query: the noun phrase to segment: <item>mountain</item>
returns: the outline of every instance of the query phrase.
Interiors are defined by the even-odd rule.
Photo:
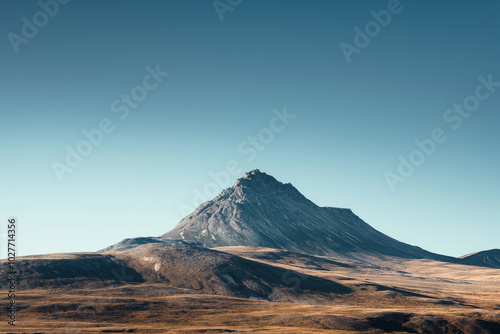
[[[126,239],[99,252],[51,254],[15,258],[15,275],[7,258],[0,261],[0,275],[8,279],[0,280],[0,289],[23,292],[18,309],[21,313],[16,327],[24,333],[127,333],[227,333],[231,332],[280,333],[500,333],[500,292],[498,288],[500,269],[483,267],[496,265],[500,258],[500,249],[472,254],[461,259],[441,256],[395,240],[369,226],[350,210],[316,206],[290,184],[284,184],[266,174],[254,169],[214,199],[201,205],[167,234],[157,237],[143,237]],[[0,326],[0,333],[12,332],[6,320]]]
[[[180,221],[174,229],[159,238],[165,241],[187,243],[204,247],[247,246],[275,248],[316,255],[329,255],[340,254],[350,256],[366,255],[379,257],[390,256],[409,258],[426,258],[445,261],[458,261],[456,259],[432,253],[417,247],[400,242],[376,230],[362,220],[349,209],[329,207],[319,207],[305,197],[290,183],[284,184],[269,175],[258,170],[253,170],[237,180],[233,187],[224,190],[216,198],[201,205],[192,213]]]
[[[474,253],[466,255],[461,257],[462,263],[472,265],[483,266],[495,268],[500,268],[500,249],[491,249],[493,250],[488,250]]]

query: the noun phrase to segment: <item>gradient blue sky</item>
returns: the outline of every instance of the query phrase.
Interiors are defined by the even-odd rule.
[[[211,1],[72,1],[60,7],[59,12],[15,53],[7,36],[11,32],[20,35],[24,16],[30,21],[41,8],[37,1],[0,1],[1,95],[0,131],[2,136],[0,185],[1,233],[5,233],[8,216],[19,217],[18,251],[22,255],[59,252],[98,250],[128,237],[161,235],[174,227],[183,216],[180,206],[192,206],[195,188],[201,190],[211,179],[208,173],[224,170],[227,162],[235,159],[241,166],[241,174],[231,176],[229,186],[246,171],[257,168],[297,187],[304,195],[319,205],[348,207],[373,227],[399,240],[447,255],[458,256],[485,249],[500,248],[500,188],[499,125],[500,87],[455,131],[442,119],[445,111],[474,93],[480,75],[500,81],[500,3],[496,1],[401,1],[402,11],[348,64],[339,47],[340,42],[353,43],[354,27],[363,27],[374,18],[369,13],[387,8],[388,1],[244,1],[220,20]],[[444,128],[449,138],[393,193],[383,174],[397,169],[399,155],[408,156],[416,147],[413,140],[427,138],[434,128]],[[64,163],[66,145],[74,148],[84,138],[81,131],[95,129],[103,118],[112,119],[115,130],[60,183],[52,168],[53,161]],[[111,111],[111,102],[141,84],[147,68],[157,66],[170,74],[124,121]],[[284,109],[297,116],[249,163],[236,147],[269,125],[274,109]]]

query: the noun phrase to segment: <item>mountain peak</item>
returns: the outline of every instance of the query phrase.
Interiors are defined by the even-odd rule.
[[[268,175],[265,173],[260,171],[260,169],[255,169],[251,171],[244,174],[243,178],[244,178],[254,175]]]
[[[377,231],[363,221],[350,210],[330,207],[319,207],[304,196],[290,183],[285,184],[280,182],[272,176],[255,169],[244,174],[242,178],[238,179],[233,187],[224,190],[219,196],[201,205],[192,213],[180,221],[174,229],[159,238],[163,240],[176,241],[207,247],[238,246],[268,247],[321,255],[330,254],[354,254],[361,253],[398,256],[413,258],[439,258],[436,255],[400,242]]]
[[[282,183],[272,176],[263,172],[258,169],[256,169],[244,174],[242,178],[238,179],[230,190],[240,194],[247,194],[251,193],[256,195],[263,196],[273,199],[281,198],[283,199],[288,198],[292,198],[312,204],[309,200],[302,195],[291,183]]]
[[[275,179],[271,176],[263,172],[262,173],[259,169],[255,169],[251,171],[244,174],[242,178],[245,179],[252,179],[257,180],[262,179],[271,178],[277,181],[276,179]]]
[[[283,184],[277,180],[273,177],[272,176],[260,171],[259,169],[256,169],[251,171],[244,174],[241,178],[236,181],[235,186],[244,184],[247,185],[251,183],[263,183],[268,184],[270,183]]]

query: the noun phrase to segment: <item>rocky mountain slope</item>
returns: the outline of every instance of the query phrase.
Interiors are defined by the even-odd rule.
[[[179,222],[173,230],[161,236],[163,240],[171,242],[182,242],[207,247],[242,246],[268,247],[318,255],[340,254],[351,256],[362,254],[377,256],[395,256],[409,258],[427,258],[448,261],[455,261],[455,259],[428,252],[420,248],[400,242],[376,230],[362,220],[349,209],[318,206],[306,198],[291,184],[283,184],[270,175],[255,170],[246,174],[231,187],[222,191],[218,197],[201,205],[192,213]]]

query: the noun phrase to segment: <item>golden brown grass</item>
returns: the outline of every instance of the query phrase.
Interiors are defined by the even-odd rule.
[[[354,260],[314,257],[275,250],[246,247],[225,247],[218,250],[294,272],[295,276],[286,277],[286,283],[293,289],[299,289],[311,275],[347,286],[352,292],[328,296],[301,291],[295,302],[276,302],[203,293],[198,290],[174,286],[164,281],[154,282],[117,283],[109,282],[97,288],[83,285],[78,287],[25,289],[20,291],[17,298],[19,306],[16,329],[11,328],[5,320],[0,323],[0,333],[102,333],[121,332],[150,333],[422,333],[475,333],[500,333],[500,270],[423,260],[405,260],[394,258],[370,264]],[[40,258],[75,258],[79,255],[56,254]]]

